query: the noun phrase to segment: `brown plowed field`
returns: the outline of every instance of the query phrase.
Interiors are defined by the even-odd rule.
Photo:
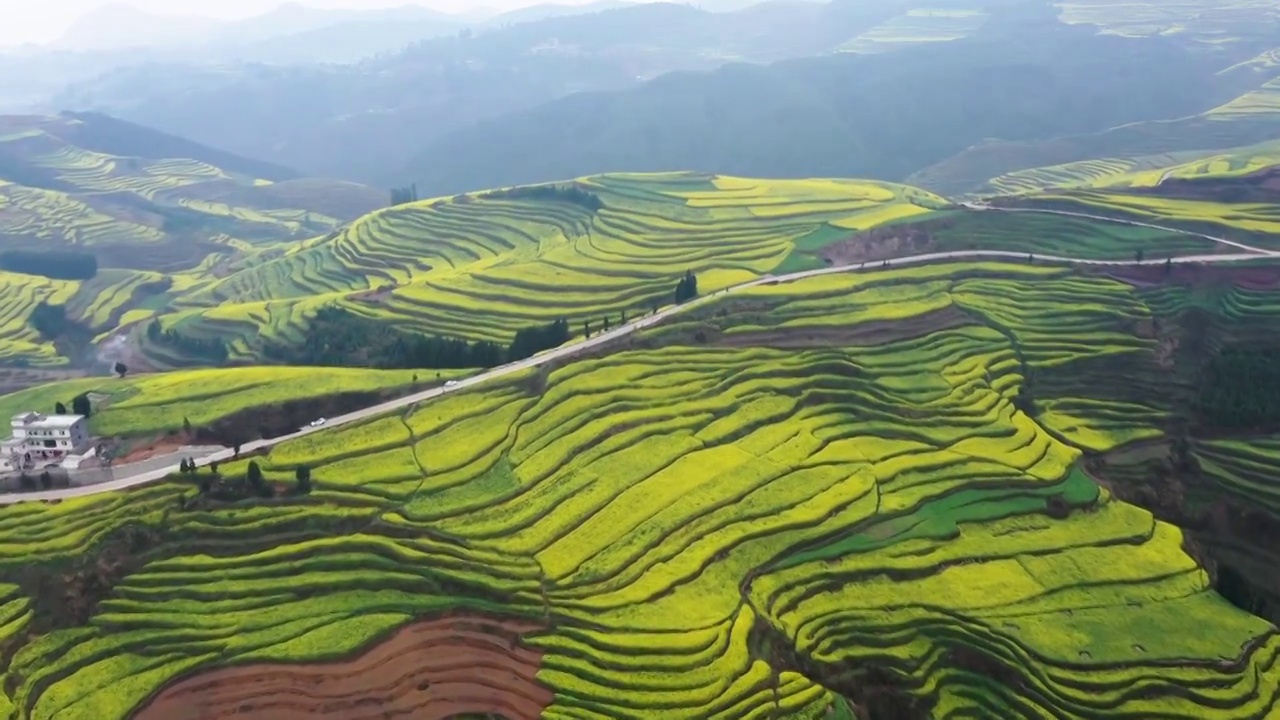
[[[180,680],[167,687],[134,715],[135,720],[306,720],[325,717],[331,720],[442,719],[463,713],[500,714],[510,719],[537,718],[552,699],[552,693],[534,679],[541,663],[541,653],[520,644],[521,635],[539,628],[535,625],[470,616],[433,619],[406,626],[358,656],[341,661],[318,664],[261,663],[203,671]]]

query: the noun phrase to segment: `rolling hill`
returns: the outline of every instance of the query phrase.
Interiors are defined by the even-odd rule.
[[[1049,214],[975,212],[911,186],[852,180],[769,180],[687,173],[594,175],[568,183],[528,186],[424,200],[377,210],[323,235],[300,240],[233,244],[223,256],[169,274],[166,287],[151,288],[152,274],[111,270],[88,282],[11,276],[16,289],[5,324],[10,361],[55,368],[75,359],[37,332],[28,318],[40,300],[61,306],[111,344],[110,355],[136,369],[165,369],[224,363],[363,364],[372,361],[358,352],[361,334],[392,326],[400,333],[508,346],[519,333],[564,320],[571,339],[671,303],[677,282],[686,272],[696,273],[702,293],[761,277],[830,264],[876,262],[912,254],[983,249],[1111,261],[1237,251],[1210,238],[1224,236],[1257,248],[1280,249],[1280,228],[1273,205],[1249,196],[1221,196],[1215,184],[1264,188],[1268,176],[1236,172],[1267,157],[1263,148],[1235,164],[1225,158],[1169,168],[1162,174],[1192,173],[1191,189],[1113,187],[1048,189],[996,200],[1001,207],[1049,210]],[[347,351],[323,350],[313,337],[354,332]],[[290,184],[279,183],[249,190],[256,196]]]
[[[244,159],[96,114],[50,117],[0,116],[0,286],[3,290],[0,355],[9,364],[59,368],[79,359],[79,350],[65,346],[60,352],[28,322],[40,302],[66,307],[68,318],[90,335],[114,327],[129,310],[180,284],[182,270],[217,275],[252,256],[320,235],[385,203],[383,192],[350,183],[299,178],[282,168]]]
[[[696,272],[703,292],[725,287],[782,268],[797,246],[824,243],[893,218],[907,217],[946,204],[938,197],[906,187],[851,181],[770,181],[688,174],[603,176],[581,179],[571,185],[586,196],[550,191],[557,186],[427,200],[377,211],[333,234],[297,245],[279,256],[218,278],[198,273],[171,295],[170,312],[156,316],[160,327],[183,337],[227,342],[232,360],[260,360],[266,343],[296,343],[320,307],[332,306],[423,334],[508,343],[518,330],[566,318],[576,333],[617,313],[640,314],[670,303],[676,282],[687,271]],[[146,341],[137,327],[134,338],[152,362],[180,364],[181,354]]]
[[[254,460],[264,479],[251,492],[247,460],[140,489],[59,503],[0,506],[0,567],[4,568],[0,711],[12,718],[169,718],[184,710],[279,719],[281,697],[298,717],[340,717],[343,709],[375,698],[382,708],[541,716],[787,717],[1267,717],[1280,707],[1275,613],[1251,614],[1224,599],[1263,608],[1276,591],[1259,581],[1225,582],[1275,554],[1265,535],[1239,529],[1276,508],[1274,485],[1259,469],[1280,463],[1271,436],[1211,431],[1241,418],[1230,401],[1243,386],[1199,382],[1201,364],[1278,330],[1279,267],[1116,276],[1022,263],[954,263],[813,278],[726,297],[600,356],[557,364],[357,425],[286,443]],[[1211,498],[1188,530],[1120,498],[1177,493]],[[294,492],[296,469],[306,466],[314,488]],[[1193,426],[1177,423],[1196,404]]]

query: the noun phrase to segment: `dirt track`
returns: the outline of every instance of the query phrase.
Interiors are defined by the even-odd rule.
[[[536,625],[471,616],[426,620],[406,626],[358,656],[335,662],[308,664],[261,663],[201,672],[171,684],[134,715],[134,720],[301,720],[324,717],[333,720],[442,719],[462,714],[500,714],[510,719],[537,718],[552,699],[552,692],[535,681],[542,653],[520,645],[520,635],[538,629]]]

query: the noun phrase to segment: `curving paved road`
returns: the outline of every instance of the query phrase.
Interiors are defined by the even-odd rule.
[[[827,267],[777,276],[769,275],[701,297],[682,305],[668,307],[656,313],[587,340],[553,349],[531,358],[507,364],[468,378],[457,381],[455,385],[430,389],[331,418],[321,427],[308,427],[287,435],[245,443],[240,450],[244,454],[267,448],[317,432],[364,420],[499,378],[516,372],[580,353],[628,334],[651,326],[674,314],[686,312],[726,293],[734,293],[760,285],[793,281],[814,276],[882,268],[882,261]],[[116,479],[106,483],[65,489],[24,493],[0,494],[0,505],[29,501],[66,499],[120,490],[156,481],[178,472],[178,466],[174,465]],[[890,266],[925,263],[940,260],[986,258],[1010,258],[1026,260],[1027,252],[967,250],[923,254],[892,260]],[[1202,236],[1232,246],[1249,250],[1245,253],[1187,256],[1171,258],[1173,263],[1226,263],[1276,256],[1280,253],[1253,248],[1223,239]],[[1089,260],[1047,255],[1034,255],[1037,262],[1112,266],[1163,265],[1166,259],[1124,260]],[[230,449],[204,457],[202,464],[232,460],[234,454]],[[1018,209],[1027,212],[1045,212],[1070,215],[1074,213]],[[1116,222],[1124,222],[1096,215],[1100,219]],[[988,206],[979,206],[972,209],[995,209]],[[1160,228],[1177,232],[1185,232],[1169,228]]]

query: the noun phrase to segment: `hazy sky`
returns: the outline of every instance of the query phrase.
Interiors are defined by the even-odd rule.
[[[103,0],[0,0],[0,5],[6,6],[3,13],[4,22],[0,23],[0,45],[15,45],[28,42],[45,43],[57,38],[76,18],[97,7],[114,3]],[[127,4],[155,13],[198,15],[228,19],[246,17],[263,13],[281,4],[283,0],[125,0]],[[472,7],[485,6],[506,10],[539,3],[544,0],[301,0],[301,4],[317,7],[340,8],[370,8],[393,7],[408,4],[419,4],[450,12],[460,12]],[[578,4],[585,0],[556,0],[565,4]]]

